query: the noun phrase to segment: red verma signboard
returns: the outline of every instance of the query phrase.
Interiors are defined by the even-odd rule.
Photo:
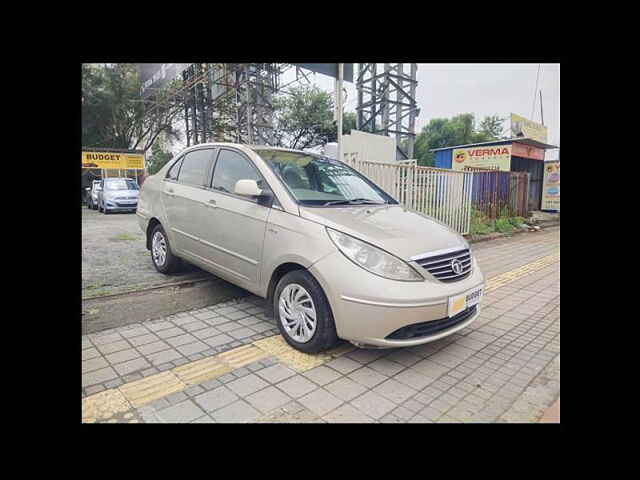
[[[454,149],[452,153],[452,170],[463,170],[467,167],[494,169],[505,171],[509,171],[511,162],[511,152],[512,146],[509,144],[506,145],[488,146],[485,147],[481,146]]]

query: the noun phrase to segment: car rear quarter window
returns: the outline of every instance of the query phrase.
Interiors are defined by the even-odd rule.
[[[200,186],[204,186],[205,184],[209,169],[212,153],[212,149],[202,149],[187,153],[183,160],[179,171],[178,182],[189,185]]]
[[[238,180],[245,179],[250,179],[255,180],[260,188],[265,188],[265,184],[262,177],[244,156],[236,152],[226,149],[222,149],[219,154],[215,167],[212,183],[212,188],[219,191],[227,193],[233,193]]]

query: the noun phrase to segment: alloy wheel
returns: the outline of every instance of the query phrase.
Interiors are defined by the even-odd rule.
[[[159,266],[163,266],[166,260],[167,252],[167,248],[166,241],[163,235],[160,231],[156,231],[154,235],[152,241],[152,253],[155,263]]]
[[[317,328],[316,310],[312,298],[308,291],[298,284],[288,284],[282,291],[280,295],[278,304],[280,319],[285,330],[290,337],[297,342],[304,343],[308,342],[313,336]]]

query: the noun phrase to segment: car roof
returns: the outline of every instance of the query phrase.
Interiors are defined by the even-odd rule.
[[[266,145],[254,144],[243,144],[231,142],[209,142],[207,143],[202,143],[188,147],[181,151],[181,154],[189,150],[194,149],[205,147],[221,147],[225,146],[238,148],[240,149],[263,150],[274,150],[290,152],[294,152],[304,154],[310,154],[313,152],[307,152],[300,150]]]

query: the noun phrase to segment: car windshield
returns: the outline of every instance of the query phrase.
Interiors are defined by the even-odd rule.
[[[255,149],[256,153],[262,157],[288,188],[298,202],[304,205],[319,206],[359,205],[397,203],[394,199],[346,164],[330,158],[297,152],[265,149]]]
[[[138,186],[134,180],[128,179],[111,179],[105,181],[105,189],[110,190],[138,190]]]

